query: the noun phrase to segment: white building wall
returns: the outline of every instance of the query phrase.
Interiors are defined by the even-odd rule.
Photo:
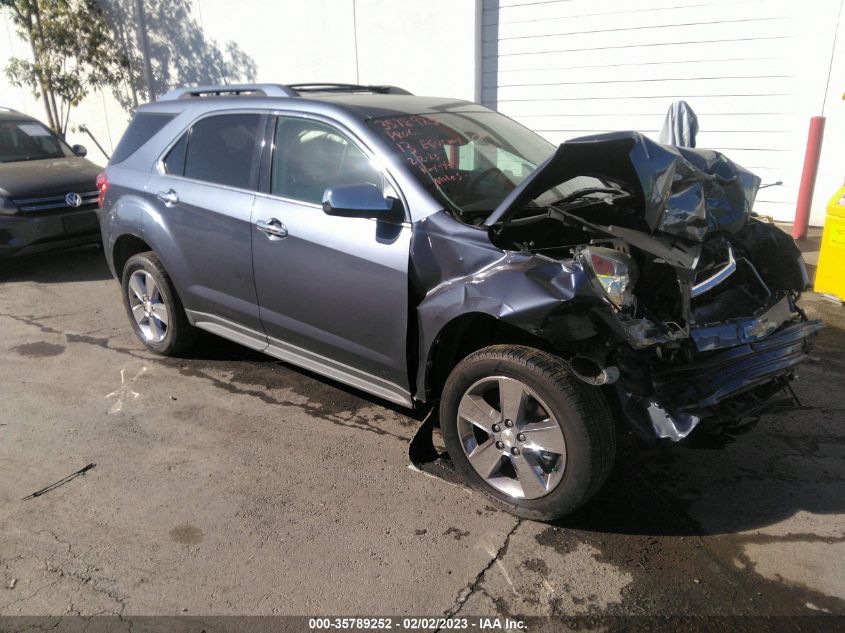
[[[768,182],[783,181],[784,185],[761,190],[755,209],[783,221],[793,219],[804,155],[809,117],[823,112],[841,0],[823,0],[801,3],[790,0],[629,0],[623,3],[609,0],[484,0],[482,101],[511,116],[556,143],[578,136],[620,129],[634,129],[657,138],[668,106],[675,100],[685,99],[699,116],[698,146],[718,149]],[[821,170],[845,176],[843,161],[827,151]],[[812,221],[819,225],[824,219],[818,203],[832,194],[818,191]],[[833,81],[844,90],[840,75]],[[836,142],[828,135],[828,150]]]
[[[257,81],[287,83],[317,81],[398,85],[416,94],[446,96],[474,100],[478,72],[476,60],[477,2],[473,0],[428,0],[424,2],[388,0],[312,0],[304,1],[252,0],[239,6],[249,7],[249,14],[241,18],[232,18],[232,3],[226,0],[193,0],[201,10],[201,21],[204,31],[215,40],[235,40],[255,61],[258,67]],[[254,19],[255,15],[265,15],[267,19]]]
[[[832,52],[826,93],[821,114],[826,117],[825,132],[812,209],[812,220],[818,225],[833,194],[845,183],[845,154],[842,142],[845,137],[845,25],[845,11],[841,7],[838,19],[838,28]]]
[[[234,41],[256,64],[256,81],[275,83],[326,81],[333,82],[394,84],[417,94],[449,96],[471,100],[477,99],[480,73],[476,42],[480,17],[480,0],[427,0],[423,2],[390,0],[192,0],[192,15],[206,37],[222,45]],[[114,149],[131,115],[108,92],[92,94],[71,113],[68,141],[85,145],[93,161],[104,164],[106,159],[86,136],[72,130],[80,123],[85,123],[110,153]],[[27,90],[11,86],[0,67],[0,105],[11,107],[43,120],[45,115],[42,103]],[[3,14],[0,18],[0,66],[12,56],[29,56],[29,45],[17,37],[10,19]]]
[[[822,224],[826,202],[845,177],[845,163],[837,146],[845,133],[845,43],[839,23],[841,0],[814,0],[810,4],[783,0],[626,0],[482,0],[464,0],[192,0],[192,15],[207,38],[220,44],[233,40],[255,62],[257,82],[329,81],[396,84],[416,93],[484,101],[557,143],[582,134],[632,128],[656,137],[670,102],[685,98],[700,116],[699,146],[719,149],[769,182],[783,180],[784,186],[765,189],[758,196],[758,211],[786,221],[793,219],[810,115],[825,114],[828,119],[811,223]],[[110,153],[130,118],[109,93],[94,93],[72,112],[68,141],[86,145],[94,162],[105,162],[91,141],[73,129],[84,122]],[[0,103],[44,119],[43,105],[26,90],[11,86],[0,71]],[[0,66],[11,56],[29,56],[29,46],[15,35],[9,17],[0,16]]]

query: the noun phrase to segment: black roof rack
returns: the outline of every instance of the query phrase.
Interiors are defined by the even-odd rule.
[[[323,93],[327,92],[342,93],[351,93],[364,92],[380,94],[389,94],[410,95],[411,93],[399,87],[387,85],[364,85],[337,83],[303,83],[286,85],[280,84],[256,84],[247,84],[214,85],[180,88],[171,91],[160,97],[162,101],[193,98],[224,96],[256,96],[279,97],[296,97],[303,93]]]
[[[387,85],[366,85],[339,83],[301,83],[299,84],[288,84],[287,87],[299,93],[308,92],[366,92],[380,94],[389,94],[410,95],[411,93],[404,89],[395,86]]]

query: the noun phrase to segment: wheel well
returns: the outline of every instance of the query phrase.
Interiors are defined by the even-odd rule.
[[[136,236],[127,234],[119,237],[115,244],[113,251],[113,261],[115,272],[119,279],[122,275],[123,269],[127,260],[135,254],[152,250],[148,244]]]
[[[487,346],[498,344],[508,344],[523,345],[546,351],[553,351],[551,345],[546,341],[526,331],[486,314],[474,313],[460,316],[451,321],[443,328],[435,341],[429,360],[427,389],[430,399],[438,398],[452,369],[462,360],[472,353]]]

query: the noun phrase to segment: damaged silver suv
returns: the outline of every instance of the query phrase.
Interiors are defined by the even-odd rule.
[[[789,236],[751,212],[759,179],[716,152],[662,146],[633,131],[585,137],[555,147],[507,117],[470,102],[413,96],[396,87],[331,84],[259,85],[183,88],[139,109],[99,182],[102,234],[109,265],[121,283],[127,315],[139,339],[155,353],[183,354],[200,328],[407,407],[439,401],[440,424],[451,459],[468,482],[514,514],[537,519],[557,518],[578,508],[605,482],[613,462],[618,427],[651,442],[678,442],[691,435],[737,430],[787,389],[821,324],[807,319],[796,302],[809,281],[799,252]]]

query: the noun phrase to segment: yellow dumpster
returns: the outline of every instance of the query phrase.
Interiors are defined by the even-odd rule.
[[[827,208],[827,215],[824,227],[814,290],[820,293],[830,293],[845,301],[845,186],[839,189],[831,200]]]

